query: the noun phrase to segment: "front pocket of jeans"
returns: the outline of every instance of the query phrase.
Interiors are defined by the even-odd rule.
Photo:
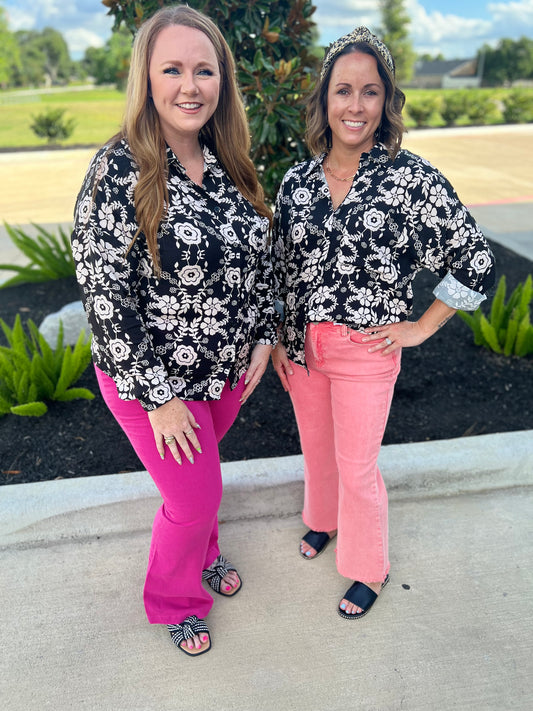
[[[363,342],[362,338],[367,338],[370,334],[363,333],[358,331],[351,330],[348,335],[350,340],[354,345],[365,346],[369,347],[378,343],[381,343],[384,339],[372,341]]]

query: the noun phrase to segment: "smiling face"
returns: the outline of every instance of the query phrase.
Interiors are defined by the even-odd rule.
[[[159,117],[164,138],[171,147],[190,140],[197,140],[199,132],[215,112],[219,99],[221,76],[214,47],[209,38],[201,31],[184,25],[171,25],[162,30],[156,38],[149,66],[149,74],[151,95]]]
[[[375,142],[375,133],[380,124],[384,107],[386,92],[378,71],[377,60],[370,55],[356,51],[339,57],[332,68],[327,95],[327,108],[328,122],[332,136],[332,151],[348,151],[359,155],[370,150]]]

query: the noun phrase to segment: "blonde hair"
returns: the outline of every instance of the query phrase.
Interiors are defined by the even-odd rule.
[[[123,138],[127,140],[134,158],[139,168],[139,177],[134,193],[134,200],[138,229],[130,245],[130,249],[140,233],[144,233],[156,273],[161,272],[157,240],[157,234],[168,204],[166,144],[162,132],[158,115],[149,93],[149,67],[156,40],[160,32],[168,26],[181,25],[197,29],[204,33],[214,46],[221,74],[219,102],[213,115],[200,132],[200,140],[211,148],[237,188],[259,214],[271,220],[271,212],[265,202],[263,190],[258,181],[254,166],[249,156],[250,138],[246,114],[235,76],[235,63],[230,49],[220,31],[208,17],[185,5],[162,8],[141,26],[134,40],[128,80],[126,106],[121,131],[113,140],[114,144]]]
[[[306,141],[311,152],[316,156],[331,149],[331,130],[328,124],[327,113],[327,97],[332,70],[339,57],[349,53],[358,52],[367,54],[376,58],[378,71],[385,88],[385,101],[380,125],[375,138],[386,146],[390,156],[393,160],[400,149],[403,135],[405,131],[402,114],[402,110],[405,103],[405,96],[396,84],[395,76],[389,67],[382,54],[367,42],[357,42],[348,45],[337,54],[334,61],[329,64],[323,75],[317,82],[309,98],[307,105],[307,120]]]

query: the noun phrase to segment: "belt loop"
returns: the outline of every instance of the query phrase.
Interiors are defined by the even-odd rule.
[[[341,324],[341,336],[346,337],[348,334],[349,329],[348,328],[345,324]]]

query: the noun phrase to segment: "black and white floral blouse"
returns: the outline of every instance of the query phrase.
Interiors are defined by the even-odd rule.
[[[204,147],[204,179],[202,188],[189,179],[174,153],[167,147],[169,206],[158,235],[162,275],[155,277],[145,239],[141,233],[127,257],[125,252],[137,230],[133,198],[139,171],[124,139],[110,150],[103,148],[92,159],[76,204],[72,248],[86,311],[93,334],[92,348],[95,364],[115,380],[121,399],[138,399],[145,410],[152,410],[176,396],[186,400],[217,400],[228,377],[233,388],[247,368],[252,347],[257,343],[276,344],[271,262],[267,244],[269,220],[258,215],[251,204],[240,194],[209,149]]]
[[[274,222],[274,267],[278,297],[284,308],[283,341],[292,360],[303,365],[306,323],[326,321],[341,323],[357,330],[407,319],[412,309],[412,280],[421,269],[427,268],[442,278],[433,294],[450,307],[474,311],[485,298],[484,293],[494,284],[493,256],[483,235],[447,180],[425,160],[403,149],[391,160],[385,146],[378,144],[368,153],[362,154],[357,174],[347,196],[339,207],[334,211],[322,166],[325,154],[302,163],[287,171],[278,194]]]

